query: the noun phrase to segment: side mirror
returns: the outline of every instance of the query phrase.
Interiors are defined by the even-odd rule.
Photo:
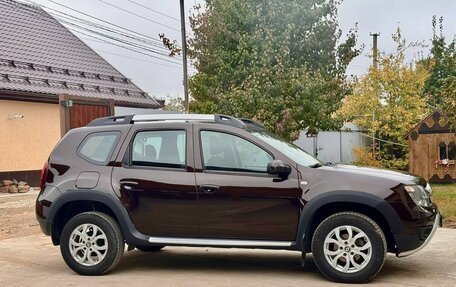
[[[281,178],[287,178],[291,172],[292,170],[290,165],[286,164],[285,164],[280,160],[273,160],[269,162],[267,166],[267,173],[272,175],[276,175]]]

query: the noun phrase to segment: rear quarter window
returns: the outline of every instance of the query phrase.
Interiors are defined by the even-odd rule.
[[[83,141],[78,148],[77,154],[82,158],[92,163],[100,165],[107,164],[117,143],[120,136],[120,132],[97,132],[88,135]]]

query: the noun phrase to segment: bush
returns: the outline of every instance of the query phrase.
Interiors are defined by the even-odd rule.
[[[380,167],[389,169],[402,170],[407,170],[408,166],[408,157],[404,158],[397,158],[393,155],[384,154],[382,151],[377,151],[375,158],[370,147],[355,147],[353,149],[354,163],[355,165],[366,166]]]

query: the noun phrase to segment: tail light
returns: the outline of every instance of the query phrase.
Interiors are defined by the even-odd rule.
[[[45,186],[47,174],[48,172],[48,168],[49,166],[48,161],[46,161],[42,169],[40,177],[40,191],[43,191]]]

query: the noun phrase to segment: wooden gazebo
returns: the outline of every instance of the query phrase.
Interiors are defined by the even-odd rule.
[[[456,158],[456,133],[450,130],[450,125],[445,119],[443,113],[439,111],[435,111],[421,121],[412,129],[407,134],[409,149],[409,172],[419,175],[432,183],[447,183],[456,182],[456,168],[455,164]]]

